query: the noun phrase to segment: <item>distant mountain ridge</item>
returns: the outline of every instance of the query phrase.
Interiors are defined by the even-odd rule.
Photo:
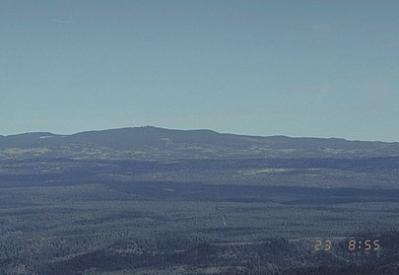
[[[0,136],[0,159],[19,159],[43,157],[49,157],[80,159],[140,159],[151,160],[165,159],[237,158],[320,158],[324,157],[331,158],[383,157],[390,156],[399,156],[399,143],[393,143],[366,141],[352,141],[336,138],[314,138],[278,136],[266,136],[268,137],[220,133],[207,129],[193,130],[182,130],[168,129],[149,126],[135,127],[82,132],[70,135],[59,135],[47,132],[36,132],[5,136]]]

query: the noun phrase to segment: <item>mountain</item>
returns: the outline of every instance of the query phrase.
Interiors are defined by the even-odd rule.
[[[350,158],[399,156],[399,143],[392,143],[361,141],[351,141],[335,138],[296,138],[284,136],[273,136],[265,137],[219,133],[211,130],[178,130],[147,126],[83,132],[70,135],[58,135],[47,132],[37,132],[6,136],[0,136],[0,159],[25,159],[41,157],[50,158],[93,159],[137,159],[141,160],[178,159],[239,158]]]

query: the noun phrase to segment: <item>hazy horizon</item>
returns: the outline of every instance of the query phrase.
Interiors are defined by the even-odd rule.
[[[349,141],[362,141],[379,142],[394,143],[398,143],[399,141],[391,140],[393,141],[375,140],[365,140],[353,139],[335,136],[305,136],[276,134],[270,135],[264,135],[243,133],[223,131],[219,131],[214,129],[206,128],[169,128],[160,126],[152,125],[138,125],[136,126],[125,126],[113,128],[91,129],[86,129],[81,131],[73,132],[66,133],[66,132],[60,133],[62,132],[48,131],[36,131],[20,132],[8,134],[4,134],[0,133],[0,135],[5,137],[31,133],[50,133],[56,135],[72,135],[85,132],[115,130],[122,129],[151,127],[160,129],[173,130],[187,131],[202,130],[207,130],[214,131],[220,134],[227,134],[255,136],[264,137],[281,136],[293,138],[312,138],[331,139],[329,138],[343,139]]]
[[[41,1],[41,5],[28,1],[7,1],[0,2],[0,134],[4,135],[36,131],[44,131],[67,134],[96,129],[105,129],[144,125],[154,125],[166,128],[189,129],[210,129],[221,132],[266,136],[276,135],[343,138],[353,140],[399,141],[399,129],[397,125],[399,95],[398,91],[399,22],[397,1],[250,1],[125,1]]]

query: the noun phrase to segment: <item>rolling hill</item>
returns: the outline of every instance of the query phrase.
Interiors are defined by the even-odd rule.
[[[61,135],[45,132],[37,132],[5,136],[0,136],[0,159],[25,159],[41,157],[50,158],[89,159],[131,159],[146,160],[177,159],[262,158],[353,158],[374,157],[386,157],[399,156],[399,143],[391,143],[364,141],[351,141],[335,138],[296,138],[284,136],[271,136],[265,137],[219,133],[211,130],[177,130],[147,126],[83,132],[70,135]]]

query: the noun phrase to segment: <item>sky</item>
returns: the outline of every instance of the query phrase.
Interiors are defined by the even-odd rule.
[[[276,135],[330,137],[365,140],[399,141],[399,0],[301,0],[250,1],[224,0],[130,0],[95,1],[87,0],[51,0],[31,1],[0,0],[0,134],[4,135],[32,131],[47,131],[66,134],[87,130],[149,125],[181,129],[212,129],[217,131],[257,135]]]

